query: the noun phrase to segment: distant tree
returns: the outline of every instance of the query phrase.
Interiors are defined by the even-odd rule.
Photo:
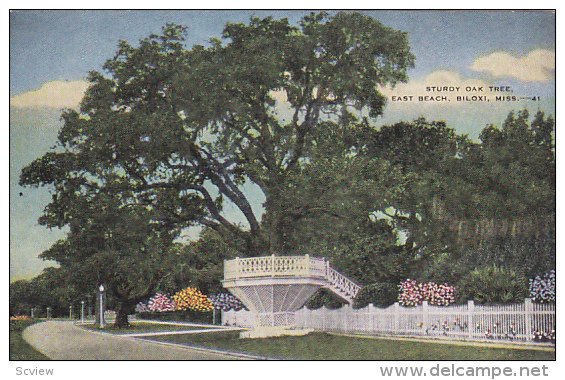
[[[172,248],[176,232],[168,226],[169,220],[158,211],[136,203],[134,199],[125,200],[123,194],[110,196],[108,192],[96,192],[84,194],[72,205],[65,204],[65,218],[68,218],[71,228],[66,238],[59,241],[49,249],[41,254],[42,258],[57,261],[65,271],[66,276],[65,283],[69,283],[78,291],[93,292],[99,284],[104,284],[111,298],[116,304],[116,327],[124,327],[128,325],[128,315],[133,313],[136,304],[152,295],[170,271],[175,257]],[[57,221],[55,215],[45,214],[45,224]]]
[[[406,233],[407,239],[404,248],[418,258],[411,267],[412,276],[431,281],[457,281],[476,267],[489,263],[511,268],[523,275],[529,276],[551,269],[555,258],[555,177],[554,120],[539,111],[532,119],[526,111],[510,113],[502,127],[488,126],[481,133],[479,142],[472,142],[465,136],[457,135],[453,129],[440,122],[429,122],[421,118],[411,123],[403,122],[377,129],[369,127],[360,128],[355,139],[359,153],[387,161],[404,176],[406,183],[394,197],[388,197],[390,208],[383,210],[391,224]]]
[[[491,234],[506,235],[513,238],[534,236],[540,239],[552,231],[555,221],[555,180],[556,176],[555,165],[555,148],[553,136],[555,124],[551,117],[546,117],[543,112],[538,112],[531,121],[528,111],[524,110],[517,113],[510,113],[501,128],[490,126],[484,129],[480,136],[482,144],[467,160],[469,166],[475,170],[473,179],[479,185],[475,205],[479,207],[478,211],[485,216],[507,222],[504,226],[499,223],[493,227],[499,229],[498,233],[492,229]]]
[[[52,316],[69,316],[69,306],[79,303],[81,299],[85,299],[85,297],[81,297],[79,292],[68,279],[64,269],[50,267],[43,270],[41,274],[29,280],[22,280],[16,281],[10,284],[10,295],[9,302],[11,315],[22,314],[29,315],[33,307],[35,317],[46,316],[47,312],[46,310],[49,306]]]
[[[36,300],[31,299],[30,295],[37,294],[33,288],[32,290],[32,283],[28,280],[19,280],[9,284],[9,310],[10,316],[17,315],[29,315],[32,307],[36,305]]]

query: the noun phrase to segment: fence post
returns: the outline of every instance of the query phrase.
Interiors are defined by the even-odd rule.
[[[400,306],[398,302],[396,302],[394,303],[393,314],[394,319],[393,332],[395,334],[397,334],[399,329],[400,309]]]
[[[423,317],[422,321],[423,323],[423,327],[422,325],[424,332],[429,326],[429,307],[427,299],[422,302],[422,307]]]
[[[467,308],[468,320],[468,338],[471,339],[473,338],[474,324],[473,320],[474,310],[474,300],[468,300]]]
[[[371,333],[374,333],[375,328],[374,327],[374,316],[375,306],[371,303],[369,303],[368,306],[368,312],[369,320],[370,320],[368,328],[369,328]]]
[[[524,301],[525,318],[526,340],[529,340],[532,335],[533,329],[532,321],[533,313],[533,309],[532,300],[529,298],[525,298]]]
[[[343,307],[339,309],[342,315],[342,324],[343,332],[347,332],[347,309],[348,305],[344,305]]]

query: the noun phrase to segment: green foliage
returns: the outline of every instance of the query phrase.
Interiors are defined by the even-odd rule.
[[[463,301],[470,300],[474,300],[479,303],[505,303],[522,302],[528,294],[528,282],[526,278],[513,270],[494,266],[482,267],[475,269],[462,279],[457,286],[459,299]]]
[[[310,309],[316,309],[320,308],[324,306],[329,309],[337,309],[341,307],[347,303],[342,299],[338,297],[333,293],[325,289],[320,289],[306,302],[305,306]]]
[[[11,283],[9,289],[9,305],[10,315],[30,315],[33,306],[35,317],[46,317],[48,306],[52,317],[69,316],[69,306],[73,306],[76,316],[76,311],[80,309],[80,301],[84,300],[88,306],[92,306],[93,302],[92,294],[95,289],[90,289],[83,294],[72,281],[68,273],[63,268],[46,268],[41,274],[30,280],[21,280]]]
[[[359,309],[371,304],[378,307],[387,307],[395,303],[398,297],[398,285],[390,283],[373,283],[362,288],[354,299],[353,308]]]
[[[490,126],[483,130],[480,143],[473,142],[464,136],[459,136],[443,123],[418,119],[411,123],[402,122],[376,130],[368,126],[358,129],[358,135],[353,140],[363,154],[385,160],[402,173],[405,182],[404,191],[387,198],[390,207],[379,210],[387,215],[389,224],[406,234],[405,249],[413,254],[408,277],[439,282],[456,282],[476,267],[488,262],[514,269],[529,276],[550,269],[555,259],[555,164],[553,136],[555,125],[553,119],[539,112],[532,118],[525,110],[516,114],[511,113],[501,128]]]
[[[19,315],[29,315],[31,307],[36,303],[35,300],[31,299],[31,295],[35,293],[32,288],[30,281],[24,280],[21,280],[10,283],[9,290],[9,308],[10,316]]]
[[[206,294],[218,293],[223,289],[220,281],[223,277],[223,261],[246,256],[245,246],[244,242],[240,242],[240,247],[238,251],[238,242],[227,243],[218,232],[212,229],[204,229],[200,234],[198,240],[185,244],[176,244],[174,248],[174,257],[171,263],[169,275],[161,282],[160,289],[171,294],[177,290],[189,286],[196,287]]]
[[[291,180],[311,158],[309,153],[323,125],[322,113],[347,114],[350,107],[367,108],[373,118],[382,113],[385,99],[374,84],[385,85],[407,80],[406,69],[414,64],[406,34],[384,26],[370,17],[355,13],[339,13],[334,16],[313,13],[302,20],[299,27],[291,26],[286,19],[261,18],[253,17],[248,23],[226,24],[221,40],[213,39],[208,46],[184,47],[185,28],[168,24],[160,35],[152,35],[140,41],[138,47],[122,41],[115,56],[104,65],[107,76],[94,72],[89,75],[90,86],[81,104],[80,112],[68,110],[63,113],[64,125],[59,134],[59,151],[50,152],[24,169],[21,178],[22,185],[55,186],[55,196],[42,220],[45,225],[61,227],[70,223],[67,210],[71,202],[82,208],[88,191],[105,189],[153,208],[173,228],[185,228],[194,223],[214,229],[227,241],[242,240],[250,254],[282,251],[279,218],[287,218],[290,210],[277,208],[276,198],[283,196]],[[266,196],[266,223],[260,224],[248,198],[238,187],[246,182],[255,183]],[[223,200],[231,202],[244,216],[249,230],[222,216]],[[279,117],[275,93],[284,94],[290,118]]]
[[[468,162],[479,172],[474,172],[479,188],[477,203],[481,203],[479,210],[483,212],[520,223],[508,227],[513,236],[523,234],[526,228],[539,234],[548,231],[548,225],[554,224],[555,214],[555,148],[552,135],[555,125],[553,119],[539,112],[532,119],[526,110],[516,113],[510,113],[501,128],[490,126],[484,129],[481,135],[481,150],[470,155]],[[526,226],[525,219],[530,219],[533,226]]]

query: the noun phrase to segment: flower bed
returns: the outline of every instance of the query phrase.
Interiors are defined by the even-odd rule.
[[[414,280],[407,279],[399,285],[399,289],[400,293],[398,297],[399,303],[404,306],[414,306],[422,304],[423,301],[427,301],[430,305],[441,306],[447,306],[455,302],[455,288],[447,284],[437,284],[433,282],[421,283]]]
[[[555,269],[541,276],[537,276],[529,281],[529,285],[530,297],[533,302],[542,303],[554,303],[556,299],[556,278]]]
[[[176,310],[190,310],[198,312],[205,312],[212,311],[214,307],[212,303],[207,296],[202,293],[199,289],[192,287],[188,287],[184,289],[179,291],[173,296],[173,300],[176,305]]]

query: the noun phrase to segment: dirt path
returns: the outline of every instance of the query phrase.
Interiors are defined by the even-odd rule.
[[[243,358],[227,354],[209,352],[171,345],[167,345],[129,337],[88,331],[76,326],[72,322],[62,321],[48,321],[32,325],[23,331],[23,338],[36,349],[50,358],[57,360],[238,360]]]

